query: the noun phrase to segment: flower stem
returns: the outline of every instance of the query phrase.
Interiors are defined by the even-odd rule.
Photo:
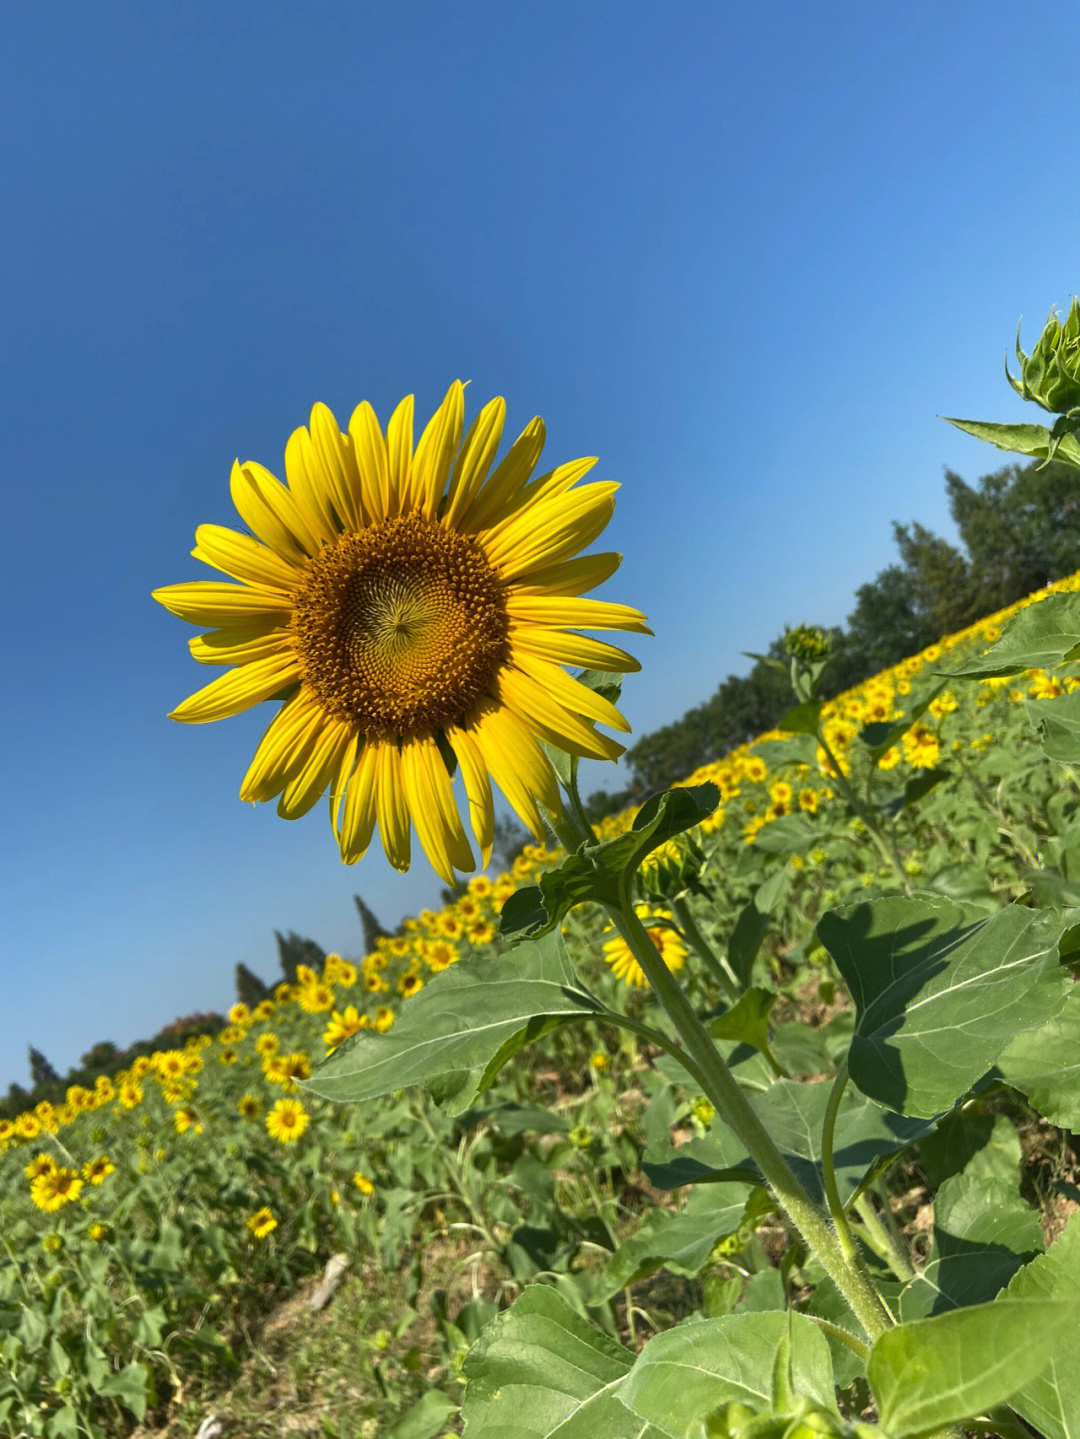
[[[621,905],[606,905],[613,922],[631,950],[701,1073],[703,1091],[714,1105],[721,1119],[731,1128],[754,1161],[784,1213],[821,1262],[868,1336],[873,1340],[893,1323],[878,1295],[857,1251],[849,1259],[827,1218],[802,1187],[729,1070],[707,1032],[634,911],[630,890],[634,868],[628,865],[619,882]]]
[[[888,1264],[897,1278],[904,1282],[910,1281],[915,1276],[909,1257],[902,1243],[892,1229],[878,1214],[868,1193],[864,1193],[855,1200],[855,1208],[865,1227],[866,1239]]]
[[[836,1181],[833,1156],[835,1125],[841,1099],[849,1078],[848,1067],[846,1060],[838,1070],[834,1080],[823,1123],[821,1160],[823,1183],[827,1203],[840,1246],[849,1264],[858,1258],[858,1246],[850,1228],[844,1206],[841,1201]]]
[[[716,954],[698,926],[684,897],[680,896],[671,901],[673,911],[685,936],[712,973],[728,1001],[734,1004],[739,998],[738,981],[722,957]]]

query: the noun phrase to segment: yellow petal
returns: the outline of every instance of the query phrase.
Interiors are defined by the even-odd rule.
[[[421,844],[436,872],[451,886],[455,883],[454,870],[471,871],[475,866],[454,797],[450,777],[434,739],[429,736],[417,736],[403,742],[401,753],[401,770],[407,804]]]
[[[585,457],[559,465],[552,471],[538,477],[525,487],[520,498],[522,502],[531,502],[550,499],[565,493],[598,463],[597,457]]]
[[[408,511],[412,492],[411,484],[413,456],[413,423],[414,397],[410,395],[401,401],[392,415],[387,428],[387,446],[389,470],[389,513],[392,517]]]
[[[349,432],[357,462],[361,485],[364,510],[369,521],[380,521],[389,515],[389,469],[386,445],[378,420],[370,404],[365,400],[354,411],[349,423]]]
[[[172,719],[188,723],[205,723],[239,713],[262,701],[271,698],[300,676],[300,662],[294,653],[256,661],[229,671],[184,700],[170,715]]]
[[[612,482],[589,485],[569,496],[560,496],[525,506],[510,520],[479,536],[479,542],[490,562],[505,580],[520,577],[531,569],[548,566],[570,557],[591,543],[607,525],[614,511],[614,492],[619,486]]]
[[[614,551],[581,556],[530,572],[515,582],[512,593],[524,595],[561,596],[577,596],[597,587],[612,576],[621,562],[622,556]]]
[[[343,862],[349,864],[357,862],[367,852],[376,823],[376,796],[379,762],[379,744],[367,742],[362,750],[347,787],[339,842]]]
[[[284,627],[267,631],[263,626],[240,626],[213,630],[206,634],[192,637],[188,642],[191,655],[199,662],[212,665],[240,665],[279,654],[289,653],[292,649],[289,633]]]
[[[454,381],[440,406],[426,427],[417,446],[413,464],[412,485],[413,505],[429,521],[437,517],[439,502],[445,489],[453,460],[461,441],[464,424],[464,390],[460,381]]]
[[[530,624],[539,624],[562,628],[587,629],[615,629],[651,635],[642,612],[627,606],[577,597],[556,597],[522,594],[514,587],[507,594],[507,613],[512,621]]]
[[[537,838],[543,838],[545,830],[535,801],[540,800],[554,815],[562,812],[557,782],[552,767],[527,725],[505,709],[487,702],[469,722],[467,731],[475,741],[485,765],[515,811]]]
[[[595,691],[571,677],[559,665],[525,652],[511,654],[511,662],[514,668],[530,677],[556,702],[571,711],[592,720],[626,732],[630,731],[629,724],[611,702]]]
[[[324,793],[336,774],[353,734],[353,727],[345,722],[325,718],[316,735],[315,740],[298,771],[291,776],[285,787],[276,811],[282,818],[295,819],[308,812]]]
[[[196,547],[192,552],[193,556],[236,579],[278,589],[290,594],[303,579],[303,569],[283,559],[254,538],[223,526],[204,524],[196,528]]]
[[[449,484],[447,505],[440,521],[449,528],[458,528],[461,519],[486,477],[499,446],[505,421],[506,408],[504,399],[497,397],[484,406],[471,425],[454,467]]]
[[[479,490],[460,518],[459,529],[476,533],[502,515],[526,483],[541,453],[545,437],[545,429],[541,417],[535,417],[515,441],[512,447],[488,480]]]
[[[292,600],[280,591],[261,586],[231,584],[215,581],[196,581],[162,587],[152,591],[152,597],[175,615],[192,623],[204,626],[248,625],[264,621],[268,627],[287,624],[292,612]]]
[[[590,725],[552,698],[542,684],[520,670],[507,665],[497,673],[495,684],[496,697],[544,740],[568,753],[582,757],[602,759],[616,759],[625,747],[599,733]]]
[[[312,448],[320,467],[335,510],[345,529],[357,529],[361,523],[360,486],[359,474],[349,439],[341,433],[335,417],[325,404],[316,403],[311,412],[310,429]]]
[[[619,648],[575,633],[537,627],[510,626],[511,659],[521,650],[556,664],[610,672],[637,672],[641,667],[637,660]]]
[[[331,492],[308,430],[301,426],[290,435],[285,447],[285,467],[288,484],[302,509],[312,517],[324,542],[332,542],[339,532],[334,515]]]
[[[469,805],[471,825],[481,850],[481,869],[486,869],[490,862],[495,822],[493,800],[489,774],[474,739],[467,730],[451,725],[446,731],[448,740],[457,756]]]
[[[375,800],[377,820],[381,839],[388,860],[395,869],[403,872],[408,869],[410,860],[410,819],[403,786],[400,755],[396,741],[383,741],[376,744],[377,764]]]
[[[302,762],[310,742],[324,717],[322,707],[310,691],[302,687],[298,693],[283,706],[266,730],[240,787],[240,798],[245,801],[264,802],[278,795]]]
[[[305,511],[297,499],[279,479],[261,465],[250,461],[242,463],[235,461],[230,478],[230,493],[238,513],[253,533],[284,559],[299,563],[316,553],[323,538],[317,520]]]

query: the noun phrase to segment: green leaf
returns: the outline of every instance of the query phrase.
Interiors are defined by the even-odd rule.
[[[867,1370],[883,1429],[894,1439],[961,1422],[1008,1400],[1037,1376],[1055,1350],[1061,1350],[1063,1335],[1073,1334],[1080,1315],[1080,1293],[1065,1300],[1008,1299],[954,1310],[931,1318],[902,1323],[880,1335],[872,1347]]]
[[[817,701],[802,703],[788,710],[776,724],[776,728],[785,733],[812,735],[816,737],[818,733],[823,702]]]
[[[1044,1247],[1038,1214],[1020,1196],[1015,1182],[963,1174],[945,1180],[934,1199],[934,1241],[924,1269],[901,1292],[899,1303],[900,1317],[905,1320],[924,1317],[960,1307],[992,1300],[1022,1266]]]
[[[821,830],[810,821],[804,813],[786,815],[768,822],[757,833],[754,839],[754,847],[767,853],[802,853],[821,841]]]
[[[1072,1330],[1066,1329],[1055,1335],[1043,1368],[1010,1394],[1009,1404],[1046,1439],[1080,1439],[1080,1366],[1076,1361],[1076,1330],[1075,1321]],[[1046,1301],[1074,1299],[1080,1291],[1080,1212],[1074,1212],[1064,1230],[1050,1248],[1014,1276],[1004,1297],[1005,1301],[1019,1300]]]
[[[1052,442],[1051,431],[1045,427],[1032,424],[1017,424],[1011,425],[989,422],[966,421],[948,417],[942,417],[949,423],[977,438],[988,441],[1000,449],[1044,459],[1049,458]],[[1056,458],[1070,460],[1074,464],[1080,464],[1080,445],[1073,436],[1069,435],[1061,441]]]
[[[753,746],[753,753],[760,756],[765,762],[770,771],[794,764],[816,764],[817,742],[815,736],[807,734],[799,734],[783,740],[760,741]]]
[[[753,1312],[689,1321],[657,1335],[646,1344],[621,1388],[621,1400],[646,1422],[667,1433],[684,1437],[694,1424],[727,1402],[740,1402],[766,1416],[788,1396],[777,1392],[777,1369],[781,1368],[781,1386],[836,1415],[832,1364],[828,1345],[818,1326],[801,1314],[790,1312]]]
[[[457,1411],[457,1406],[439,1390],[431,1389],[426,1391],[404,1416],[385,1431],[384,1439],[432,1439],[444,1429],[447,1418]]]
[[[619,1245],[596,1280],[590,1298],[595,1304],[609,1299],[624,1289],[662,1268],[683,1276],[696,1277],[711,1262],[717,1245],[736,1233],[743,1221],[752,1198],[755,1208],[764,1191],[754,1190],[749,1197],[746,1183],[709,1184],[692,1192],[681,1210],[652,1209],[629,1238]]]
[[[147,1380],[149,1373],[148,1367],[138,1362],[131,1362],[120,1370],[110,1374],[102,1383],[99,1393],[117,1399],[141,1421],[145,1416],[147,1405]]]
[[[947,678],[984,678],[1012,675],[1029,668],[1050,669],[1080,656],[1080,592],[1057,592],[1022,609],[1007,622],[1000,635],[979,658],[967,661],[962,669],[951,672]]]
[[[759,988],[750,988],[743,993],[733,1006],[706,1022],[711,1037],[746,1043],[759,1050],[765,1050],[769,1036],[769,1015],[778,997],[775,993]]]
[[[842,1204],[850,1203],[866,1179],[876,1172],[882,1158],[894,1156],[929,1130],[929,1122],[887,1112],[848,1085],[842,1094],[835,1123],[833,1163]],[[821,1160],[822,1127],[833,1084],[779,1080],[762,1093],[747,1095],[748,1101],[799,1179],[819,1202],[824,1199]],[[689,1183],[711,1183],[758,1172],[751,1157],[744,1151],[731,1131],[717,1122],[709,1133],[665,1154],[646,1155],[641,1164],[651,1183],[662,1189]]]
[[[585,901],[617,906],[620,902],[619,877],[628,870],[634,871],[651,850],[709,817],[720,801],[719,790],[712,783],[694,787],[678,787],[651,798],[640,810],[629,832],[597,845],[585,845],[556,868],[541,875],[538,886],[514,893],[503,907],[499,931],[507,936],[537,937],[553,929],[572,908]]]
[[[742,986],[748,985],[754,962],[768,927],[768,915],[774,912],[786,896],[789,886],[789,878],[786,868],[780,868],[760,886],[753,897],[740,913],[730,940],[728,950],[728,962]]]
[[[1064,1008],[1043,1027],[1021,1032],[999,1056],[996,1067],[1005,1082],[1025,1095],[1036,1110],[1051,1123],[1061,1128],[1080,1133],[1080,986],[1074,985],[1068,992]]]
[[[916,803],[943,781],[950,777],[950,771],[940,768],[931,768],[922,770],[907,780],[902,791],[890,799],[878,805],[879,809],[893,819],[907,808]]]
[[[1021,1146],[1016,1130],[1005,1116],[992,1114],[977,1106],[963,1106],[944,1116],[931,1133],[921,1140],[919,1146],[919,1164],[932,1188],[937,1189],[950,1177],[961,1172],[983,1179],[1010,1181],[1014,1190],[1019,1180]]]
[[[645,1428],[620,1401],[621,1383],[632,1367],[634,1357],[620,1345],[592,1327],[550,1287],[538,1284],[527,1287],[513,1306],[488,1326],[470,1349],[463,1364],[467,1385],[463,1413],[468,1439],[606,1439],[670,1439],[657,1430]]]
[[[604,1007],[582,987],[559,933],[517,947],[509,956],[480,955],[464,959],[434,978],[402,1009],[394,1027],[383,1035],[367,1028],[346,1040],[318,1069],[304,1087],[330,1100],[359,1103],[413,1085],[421,1086],[453,1114],[466,1110],[493,1081],[501,1067],[525,1045],[574,1018],[595,1017],[604,1013]]]
[[[1072,764],[1080,764],[1080,689],[1046,700],[1026,700],[1025,705],[1028,718],[1033,728],[1040,734],[1044,751],[1051,759]]]
[[[1064,1006],[1066,978],[1058,959],[1058,940],[1076,915],[1013,906],[988,915],[974,906],[928,896],[912,898],[890,896],[827,913],[818,923],[817,934],[836,962],[855,1002],[857,1019],[848,1063],[852,1080],[865,1095],[897,1113],[933,1118],[950,1107],[987,1072],[1020,1031],[1044,1026]]]

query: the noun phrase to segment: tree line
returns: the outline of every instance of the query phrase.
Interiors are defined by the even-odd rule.
[[[918,522],[892,524],[899,558],[856,591],[854,608],[844,624],[829,631],[834,653],[823,684],[823,697],[833,697],[935,642],[1075,571],[1080,565],[1080,476],[1073,466],[1053,462],[1041,469],[1034,464],[1011,464],[982,477],[972,486],[951,470],[944,471],[949,508],[961,539],[959,548]],[[745,675],[728,674],[708,700],[684,713],[681,718],[639,739],[623,756],[629,781],[617,792],[596,792],[585,805],[593,820],[641,801],[775,726],[792,701],[786,673],[759,658]],[[771,660],[784,658],[784,638],[779,635],[766,653]]]

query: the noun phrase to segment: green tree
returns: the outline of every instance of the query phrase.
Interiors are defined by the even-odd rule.
[[[979,617],[971,572],[963,554],[946,540],[916,521],[909,526],[894,522],[893,531],[903,564],[910,574],[916,600],[917,614],[929,627],[934,639],[963,629]]]
[[[300,965],[305,965],[316,971],[321,970],[326,954],[314,941],[302,937],[291,931],[287,937],[275,930],[275,937],[278,945],[279,959],[285,980],[291,984],[297,984],[297,970]]]
[[[31,1086],[34,1090],[40,1086],[60,1083],[61,1079],[60,1075],[41,1052],[32,1046],[28,1046],[28,1061]]]
[[[391,933],[383,927],[375,914],[357,893],[353,895],[354,903],[357,909],[363,931],[365,954],[370,953],[376,948],[376,941],[380,938],[389,938]]]
[[[981,477],[974,488],[947,468],[945,475],[951,514],[968,553],[976,605],[980,614],[991,613],[1074,571],[1080,551],[1080,472],[1073,466],[1055,461],[1041,468],[1034,464],[1013,464]]]
[[[238,1001],[252,1009],[270,994],[269,986],[256,975],[243,963],[238,963],[235,968],[235,985]]]

